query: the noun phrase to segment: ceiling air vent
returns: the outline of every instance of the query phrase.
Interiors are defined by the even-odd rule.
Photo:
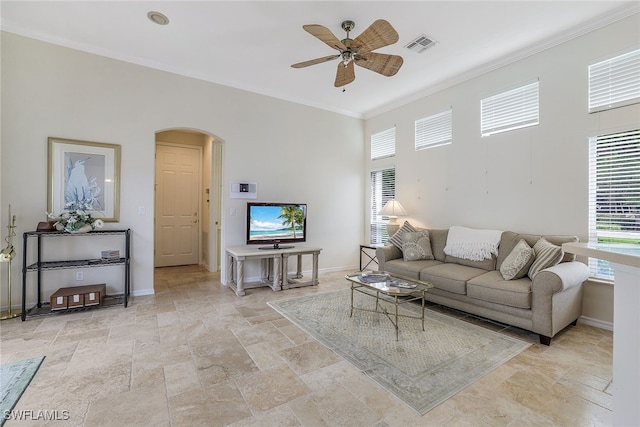
[[[430,47],[432,47],[436,42],[423,34],[418,37],[414,40],[405,46],[408,49],[416,52],[421,53]]]

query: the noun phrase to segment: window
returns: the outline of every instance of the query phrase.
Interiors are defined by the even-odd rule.
[[[378,213],[388,201],[395,198],[395,168],[391,167],[385,169],[375,170],[371,172],[370,181],[370,204],[371,208],[370,217],[370,243],[385,243],[388,239],[385,218]],[[371,159],[374,160],[387,157],[391,157],[395,155],[396,135],[396,129],[393,127],[384,131],[371,135]]]
[[[640,50],[636,50],[589,66],[589,112],[595,112],[632,104],[640,102]]]
[[[384,131],[371,135],[371,158],[372,160],[395,156],[396,134],[396,129],[394,127]]]
[[[640,246],[640,129],[628,131],[594,137],[590,139],[589,164],[589,242],[608,243],[622,243]],[[591,276],[606,279],[613,279],[613,273],[606,261],[590,259]]]
[[[370,243],[375,244],[386,243],[389,237],[387,231],[385,217],[378,214],[388,201],[395,198],[395,168],[388,168],[371,172],[370,204],[371,208],[370,217]]]
[[[452,143],[452,108],[443,112],[420,119],[415,121],[415,149],[418,150]]]
[[[536,82],[489,97],[481,100],[481,132],[482,136],[488,136],[493,134],[535,125],[539,124],[539,82]]]

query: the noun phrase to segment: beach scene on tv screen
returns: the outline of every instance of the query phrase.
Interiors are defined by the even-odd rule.
[[[284,206],[252,206],[250,212],[250,223],[249,238],[253,241],[287,239],[300,239],[304,237],[304,222],[305,214],[304,207],[292,205]]]

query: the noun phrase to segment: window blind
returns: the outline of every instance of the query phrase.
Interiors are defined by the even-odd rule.
[[[415,151],[428,148],[452,143],[452,108],[445,111],[415,121]]]
[[[373,160],[387,157],[395,156],[396,138],[396,128],[393,127],[384,131],[371,135],[371,159]]]
[[[640,129],[592,137],[590,141],[589,154],[589,241],[595,243],[622,243],[640,246]],[[613,279],[613,273],[606,261],[590,259],[589,264],[592,276],[607,279]]]
[[[539,82],[536,82],[489,97],[481,100],[481,132],[482,136],[488,136],[493,134],[539,124]]]
[[[640,49],[639,49],[589,66],[589,112],[596,112],[636,103],[640,102]]]
[[[371,172],[370,181],[370,204],[371,208],[370,215],[370,243],[375,244],[379,244],[386,243],[389,237],[387,232],[386,223],[383,216],[378,214],[388,201],[395,198],[395,168],[388,168]]]

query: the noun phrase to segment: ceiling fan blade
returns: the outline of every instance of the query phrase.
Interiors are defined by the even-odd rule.
[[[346,66],[341,62],[338,64],[336,77],[334,85],[336,87],[341,87],[347,85],[355,80],[355,75],[354,64],[351,60]]]
[[[389,22],[380,18],[372,24],[350,44],[354,48],[359,48],[358,53],[362,53],[369,52],[376,49],[396,43],[399,39],[399,35]]]
[[[342,51],[342,50],[346,50],[346,46],[327,28],[321,25],[317,24],[310,24],[306,25],[303,25],[303,29],[323,42],[332,48]]]
[[[368,52],[362,55],[358,54],[354,60],[357,65],[368,69],[388,77],[395,75],[399,70],[403,63],[403,59],[401,56],[386,54],[372,52]]]
[[[302,68],[313,65],[326,62],[340,57],[340,54],[336,54],[338,55],[333,55],[314,59],[290,65],[292,66],[290,67],[297,68]]]

